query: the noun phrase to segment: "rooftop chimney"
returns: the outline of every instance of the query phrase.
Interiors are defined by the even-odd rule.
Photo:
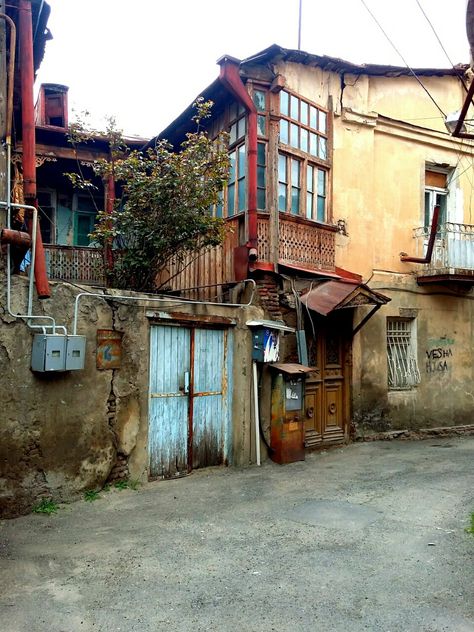
[[[50,126],[64,129],[68,128],[68,87],[60,84],[51,84],[41,84],[39,93],[35,109],[35,124],[38,126]]]

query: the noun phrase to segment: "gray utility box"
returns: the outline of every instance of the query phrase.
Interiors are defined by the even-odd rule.
[[[86,340],[85,336],[73,336],[49,334],[35,334],[33,341],[31,367],[33,371],[42,372],[78,370],[84,368],[85,352]]]

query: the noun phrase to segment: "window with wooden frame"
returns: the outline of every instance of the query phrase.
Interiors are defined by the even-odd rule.
[[[327,171],[298,157],[280,152],[278,158],[278,207],[280,211],[302,216],[320,222],[325,222],[327,218],[326,207]]]
[[[280,143],[287,145],[324,161],[328,160],[328,145],[327,112],[308,101],[286,91],[282,90],[280,94]]]
[[[246,110],[242,105],[236,102],[232,102],[229,106],[228,113],[229,146],[230,148],[241,140],[241,139],[245,137],[247,124]]]
[[[325,110],[308,101],[283,89],[280,93],[280,110],[279,139],[281,149],[279,155],[279,173],[278,206],[280,211],[302,216],[308,219],[323,223],[328,221],[327,200],[329,166],[328,151],[328,116]]]
[[[43,243],[48,244],[52,244],[56,243],[56,195],[55,191],[49,190],[38,190],[37,194],[39,224]]]
[[[254,103],[257,110],[257,134],[260,136],[267,137],[267,92],[258,88],[253,88],[252,98]]]
[[[448,170],[437,170],[433,167],[427,167],[425,171],[424,218],[424,227],[427,231],[431,227],[434,209],[436,205],[439,205],[440,211],[438,222],[439,227],[446,223],[447,219],[447,214],[448,196],[449,192],[448,187]]]

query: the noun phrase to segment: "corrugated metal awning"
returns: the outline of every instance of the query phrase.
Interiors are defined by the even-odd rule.
[[[392,299],[372,290],[366,285],[341,279],[341,280],[323,282],[312,288],[300,297],[302,302],[310,309],[324,316],[338,309],[347,308],[352,308],[364,305],[376,305],[380,306],[387,303]]]
[[[289,375],[302,375],[313,372],[315,368],[311,368],[301,364],[295,363],[269,363],[270,368],[274,369]]]

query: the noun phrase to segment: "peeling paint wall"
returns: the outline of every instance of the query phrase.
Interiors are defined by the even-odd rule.
[[[2,421],[0,425],[0,514],[7,516],[27,512],[43,497],[65,502],[90,489],[100,489],[108,479],[129,477],[133,480],[146,480],[148,461],[148,401],[149,321],[142,306],[85,297],[80,303],[78,333],[86,335],[87,341],[85,370],[49,374],[34,373],[30,370],[32,333],[24,323],[6,314],[3,296],[0,305],[0,393],[2,400]],[[234,318],[237,323],[234,332],[233,463],[246,464],[251,460],[250,422],[251,336],[245,322],[250,319],[262,317],[260,308],[234,308],[218,306],[180,306],[180,311],[204,315],[209,313]],[[52,315],[71,332],[74,300],[81,288],[63,283],[52,284],[52,296],[49,300],[35,302],[34,313]],[[120,369],[100,370],[96,368],[96,334],[98,328],[122,331],[122,360]],[[12,309],[16,314],[26,307],[27,278],[17,276],[12,278]],[[1,272],[0,280],[5,288],[5,277]]]
[[[355,337],[353,347],[353,416],[359,432],[470,424],[474,399],[472,335],[474,293],[468,286],[461,287],[451,283],[420,287],[415,281],[424,266],[400,261],[400,253],[422,256],[423,241],[414,239],[413,229],[424,226],[425,202],[425,172],[428,165],[438,165],[450,173],[447,206],[447,221],[472,225],[474,221],[472,173],[472,141],[460,141],[447,134],[442,114],[414,77],[339,75],[319,69],[292,63],[279,63],[276,70],[286,78],[286,87],[324,107],[333,107],[332,189],[332,221],[344,220],[345,234],[336,235],[336,266],[361,274],[370,287],[391,297],[392,301],[372,318]],[[407,309],[416,314],[417,356],[421,383],[409,390],[391,391],[388,386],[387,367],[387,317],[402,317]],[[423,76],[421,80],[442,110],[447,113],[459,110],[464,100],[464,91],[458,78],[451,76]],[[354,321],[359,322],[368,310],[360,307],[356,312]]]
[[[354,347],[356,362],[354,368],[354,416],[360,434],[398,429],[415,429],[471,424],[474,399],[473,375],[474,357],[472,346],[472,324],[474,316],[474,298],[470,292],[462,296],[450,296],[446,288],[420,288],[413,279],[404,277],[395,278],[381,274],[375,276],[371,286],[391,297],[392,301],[380,310],[361,331]],[[390,390],[388,386],[386,340],[386,318],[403,316],[408,313],[415,315],[414,324],[416,328],[416,355],[420,378],[419,384],[407,390]]]

